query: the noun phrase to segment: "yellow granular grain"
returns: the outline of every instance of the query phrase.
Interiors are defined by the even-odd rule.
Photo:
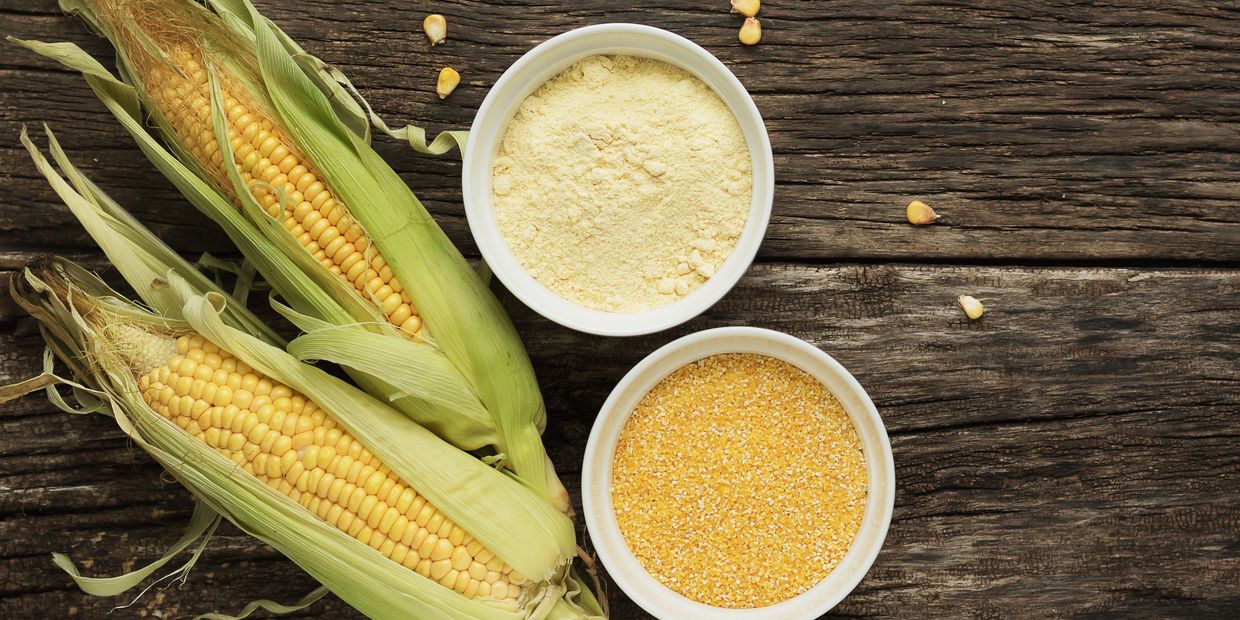
[[[779,359],[753,354],[730,354],[708,357],[681,368],[664,379],[642,399],[623,429],[613,462],[612,496],[619,526],[628,545],[645,569],[663,584],[689,598],[720,608],[755,608],[782,602],[810,589],[839,564],[859,530],[869,484],[860,439],[840,404],[824,385],[800,369]]]

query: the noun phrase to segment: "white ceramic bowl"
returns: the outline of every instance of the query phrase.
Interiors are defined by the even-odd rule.
[[[674,341],[655,351],[632,369],[612,391],[595,422],[587,444],[583,465],[582,496],[586,523],[592,541],[603,564],[618,586],[645,611],[666,620],[811,620],[829,611],[859,583],[875,560],[884,540],[890,523],[894,501],[895,479],[891,448],[885,428],[872,401],[854,377],[830,356],[803,340],[774,331],[747,327],[725,327],[698,332]],[[644,570],[626,544],[616,521],[611,495],[612,462],[620,434],[633,409],[649,390],[673,371],[689,363],[712,355],[737,352],[762,354],[782,359],[811,374],[829,388],[845,409],[861,440],[869,479],[867,503],[859,531],[843,560],[825,579],[801,595],[774,605],[755,609],[723,609],[699,603],[669,589]]]
[[[767,227],[773,199],[774,175],[770,144],[762,118],[743,85],[718,59],[696,44],[680,36],[661,29],[635,24],[604,24],[577,29],[552,38],[533,48],[507,69],[487,95],[476,115],[465,147],[462,177],[464,205],[472,234],[490,269],[518,299],[545,317],[570,328],[599,335],[624,336],[652,333],[680,324],[708,309],[732,288],[752,262]],[[708,281],[673,303],[637,313],[612,313],[587,308],[557,295],[536,281],[521,265],[503,239],[494,214],[491,189],[493,162],[508,124],[529,94],[578,60],[594,54],[621,54],[653,58],[676,65],[698,77],[718,94],[735,115],[744,134],[752,162],[753,194],[747,221],[732,253]]]

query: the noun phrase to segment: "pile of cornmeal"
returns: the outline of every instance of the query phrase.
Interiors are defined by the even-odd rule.
[[[708,85],[682,69],[657,60],[627,56],[596,55],[582,59],[541,86],[523,102],[507,128],[493,168],[492,195],[498,226],[509,248],[535,280],[558,295],[580,305],[601,311],[633,313],[672,303],[705,283],[731,254],[745,224],[752,200],[752,168],[746,141],[734,114]]]
[[[840,403],[822,383],[799,368],[776,358],[749,353],[716,355],[692,363],[670,374],[642,398],[623,428],[613,460],[612,496],[617,524],[631,552],[654,578],[685,597],[717,607],[754,608],[780,603],[811,589],[840,564],[860,529],[868,491],[868,476],[860,438]]]

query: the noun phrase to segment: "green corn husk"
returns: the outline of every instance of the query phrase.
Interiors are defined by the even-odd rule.
[[[405,412],[421,412],[410,417],[439,434],[457,438],[456,445],[465,449],[476,449],[495,437],[490,416],[444,355],[429,346],[406,347],[398,358],[386,338],[358,325],[335,326],[298,313],[273,300],[277,309],[309,334],[295,342],[308,353],[300,359],[310,359],[317,343],[342,338],[350,339],[337,355],[357,357],[364,379],[397,370],[400,376],[419,377],[419,381],[405,392],[393,386],[384,392],[393,396],[392,406]],[[180,303],[165,287],[150,287],[150,283],[172,269],[198,294],[228,294],[174,252],[74,167],[49,128],[45,128],[50,152],[64,174],[63,178],[39,151],[24,129],[21,138],[40,172],[146,304],[161,315],[179,319]],[[282,347],[287,344],[241,304],[229,304],[225,311],[229,325]],[[387,366],[374,366],[371,360],[383,360]]]
[[[570,515],[572,507],[541,442],[546,413],[528,357],[512,324],[497,301],[409,189],[368,144],[367,113],[348,94],[341,75],[307,54],[245,0],[209,0],[210,10],[187,0],[61,0],[62,9],[78,14],[114,44],[121,80],[73,44],[18,41],[24,46],[78,70],[145,153],[196,207],[218,223],[284,302],[301,329],[315,331],[291,349],[308,359],[318,358],[343,365],[358,384],[458,446],[470,450],[488,447],[503,457],[498,463]],[[424,342],[406,338],[384,320],[374,305],[312,258],[279,223],[266,214],[238,177],[235,166],[226,166],[226,179],[197,163],[136,75],[134,55],[143,54],[169,62],[145,24],[117,10],[139,6],[168,16],[160,25],[194,31],[211,74],[213,127],[221,152],[230,153],[222,108],[221,75],[242,86],[253,101],[266,108],[365,230],[407,290],[430,335]],[[349,338],[361,328],[378,336],[387,355],[403,362],[376,368],[366,350],[332,345]],[[148,130],[143,121],[144,107],[165,141],[166,148]],[[414,142],[425,135],[407,127],[402,134]],[[427,377],[434,377],[435,394],[427,394]],[[443,151],[438,140],[424,150]]]
[[[183,300],[187,290],[196,295],[227,296],[226,291],[205,277],[120,207],[73,165],[50,129],[45,127],[48,149],[63,173],[62,178],[22,128],[21,139],[39,171],[104,251],[108,258],[143,300],[160,315],[182,320]],[[295,357],[317,357],[316,346],[335,346],[331,339],[344,334],[349,340],[338,346],[356,346],[358,342],[383,337],[358,326],[338,327],[334,330],[326,330],[314,320],[280,304],[279,310],[310,333],[289,346]],[[133,587],[167,562],[174,552],[168,556],[123,578],[99,579],[81,577],[66,557],[58,556],[55,562],[69,572],[88,593],[103,595],[118,594]],[[276,346],[285,346],[284,342],[240,303],[228,303],[218,315],[228,325]],[[574,571],[569,576],[573,581],[568,588],[579,592],[577,603],[591,615],[606,616],[605,611],[588,586]],[[260,608],[287,613],[303,608],[320,596],[309,596],[297,605],[287,606],[258,600],[247,608],[251,611]],[[386,355],[359,363],[372,363],[366,370],[376,372],[409,362],[396,356]],[[435,387],[451,386],[450,382],[425,381],[418,396],[429,402],[436,402]],[[198,536],[185,538],[176,553],[198,538],[210,523],[196,518]],[[181,279],[180,291],[158,283],[170,273]],[[47,374],[27,384],[27,391],[45,386],[53,379]],[[574,619],[575,607],[568,605],[557,609],[557,616]],[[68,408],[54,390],[49,393],[62,408]],[[383,352],[382,343],[376,342],[372,348]],[[424,363],[423,369],[435,366],[433,361]]]
[[[323,296],[312,279],[300,270],[297,262],[281,254],[279,249],[248,224],[241,213],[222,202],[216,211],[224,228],[265,278],[279,283],[276,287],[286,299],[320,316],[327,316],[342,325],[350,325],[350,315],[332,300]],[[498,442],[497,434],[489,412],[473,413],[482,407],[466,404],[456,411],[443,412],[432,408],[416,396],[395,396],[417,393],[417,387],[425,385],[413,375],[396,377],[404,380],[406,387],[391,386],[372,375],[350,372],[354,379],[371,394],[392,396],[392,405],[463,449],[472,450]],[[96,187],[85,190],[76,198],[66,197],[64,181],[56,182],[49,176],[49,181],[113,260],[123,265],[126,246],[163,246],[160,241]],[[194,203],[195,196],[206,202],[226,200],[169,154],[143,128],[137,107],[132,108],[132,116],[123,115],[119,107],[125,102],[101,96],[129,132],[139,139],[139,144]],[[87,71],[89,82],[98,89],[114,88],[132,95],[132,89],[120,82],[96,81],[106,71],[92,59],[72,46],[55,44],[39,48]],[[118,253],[108,249],[116,245],[101,238],[117,225],[91,226],[91,209],[103,210],[122,222],[128,241]],[[395,344],[396,348],[415,349],[425,357],[446,358],[435,348],[406,341]],[[140,289],[147,283],[137,274],[121,270],[131,284]],[[70,178],[83,178],[68,166],[62,155],[56,159]],[[449,379],[456,383],[456,392],[467,392],[467,385],[458,373]],[[37,156],[36,161],[44,175],[55,175],[54,171]],[[366,308],[355,299],[347,297],[365,312]],[[323,320],[322,325],[337,325]],[[162,311],[171,309],[155,306]]]
[[[121,429],[212,509],[285,554],[343,600],[372,618],[471,618],[505,620],[524,618],[586,618],[588,614],[565,598],[575,596],[577,585],[566,575],[576,548],[571,520],[522,485],[450,445],[387,406],[338,379],[297,360],[280,349],[225,324],[226,298],[216,293],[198,295],[174,273],[161,284],[181,299],[181,321],[157,316],[123,298],[90,273],[65,260],[55,259],[29,268],[12,282],[12,297],[37,319],[50,351],[70,368],[72,380],[58,379],[49,373],[18,385],[0,389],[0,402],[58,382],[69,383],[101,412],[113,417]],[[519,605],[489,600],[470,600],[390,560],[327,523],[292,500],[247,474],[238,474],[237,465],[151,409],[140,396],[135,372],[124,359],[137,357],[112,335],[120,324],[170,338],[196,332],[260,372],[293,388],[315,402],[403,479],[505,562],[540,582]],[[80,577],[63,556],[57,560],[89,591],[116,593],[95,580]],[[195,514],[196,533],[208,528],[209,515]],[[188,534],[177,545],[186,548],[194,538]]]
[[[175,273],[196,294],[214,293],[222,296],[228,294],[160,240],[77,169],[68,158],[49,127],[44,128],[52,158],[64,173],[63,177],[39,150],[24,127],[19,137],[38,169],[53,189],[147,306],[162,316],[181,320],[182,302],[179,295],[166,286],[150,286],[153,282],[164,279],[169,272]],[[277,346],[286,346],[285,341],[240,303],[227,305],[221,316],[228,325]]]

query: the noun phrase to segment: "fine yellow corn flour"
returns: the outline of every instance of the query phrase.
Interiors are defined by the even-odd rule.
[[[593,309],[612,312],[636,312],[671,303],[695,289],[713,275],[733,249],[745,223],[751,202],[752,174],[748,150],[738,122],[724,102],[702,81],[674,65],[646,58],[596,55],[579,61],[540,87],[523,102],[504,135],[493,169],[493,201],[499,228],[511,251],[538,282],[568,300]]]

